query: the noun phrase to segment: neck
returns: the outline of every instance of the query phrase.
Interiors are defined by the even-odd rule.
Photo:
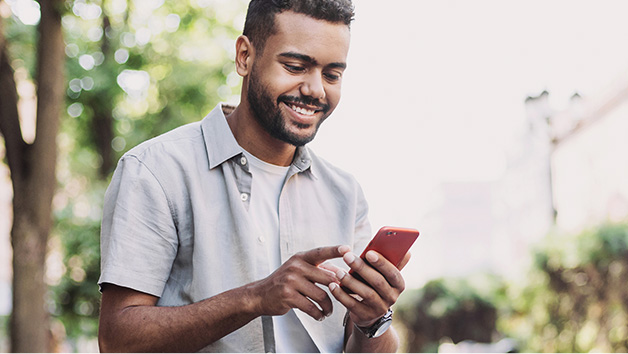
[[[227,116],[227,122],[238,144],[247,151],[262,161],[275,165],[282,166],[289,166],[292,162],[296,150],[295,146],[279,140],[271,136],[257,121],[253,116],[249,109],[240,104],[232,113]]]

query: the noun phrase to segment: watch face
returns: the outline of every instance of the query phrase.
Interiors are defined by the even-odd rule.
[[[391,325],[392,324],[392,320],[388,320],[384,322],[377,329],[373,335],[373,338],[379,337],[380,336],[386,332]]]
[[[375,338],[380,336],[386,332],[392,323],[392,318],[393,312],[390,308],[387,313],[377,321],[369,328],[362,328],[354,324],[354,326],[368,338]]]

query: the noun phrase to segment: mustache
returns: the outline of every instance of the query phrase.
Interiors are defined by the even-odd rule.
[[[300,96],[282,95],[278,97],[277,102],[288,102],[299,103],[310,106],[315,106],[320,110],[326,113],[330,108],[328,104],[322,103],[317,99],[312,98],[307,96]]]

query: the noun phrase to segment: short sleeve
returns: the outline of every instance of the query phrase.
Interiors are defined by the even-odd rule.
[[[371,225],[368,218],[369,209],[368,204],[362,189],[358,183],[357,189],[355,234],[355,241],[353,247],[354,251],[359,254],[364,250],[371,239],[373,235],[372,234]]]
[[[177,252],[178,240],[175,221],[165,190],[153,173],[136,156],[126,155],[120,161],[105,195],[101,233],[101,276],[98,284],[109,283],[129,288],[160,297],[167,281]]]

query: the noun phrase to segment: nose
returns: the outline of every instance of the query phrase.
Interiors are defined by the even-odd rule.
[[[302,84],[300,90],[302,95],[311,97],[314,99],[322,100],[326,97],[322,74],[316,70],[305,76]]]

